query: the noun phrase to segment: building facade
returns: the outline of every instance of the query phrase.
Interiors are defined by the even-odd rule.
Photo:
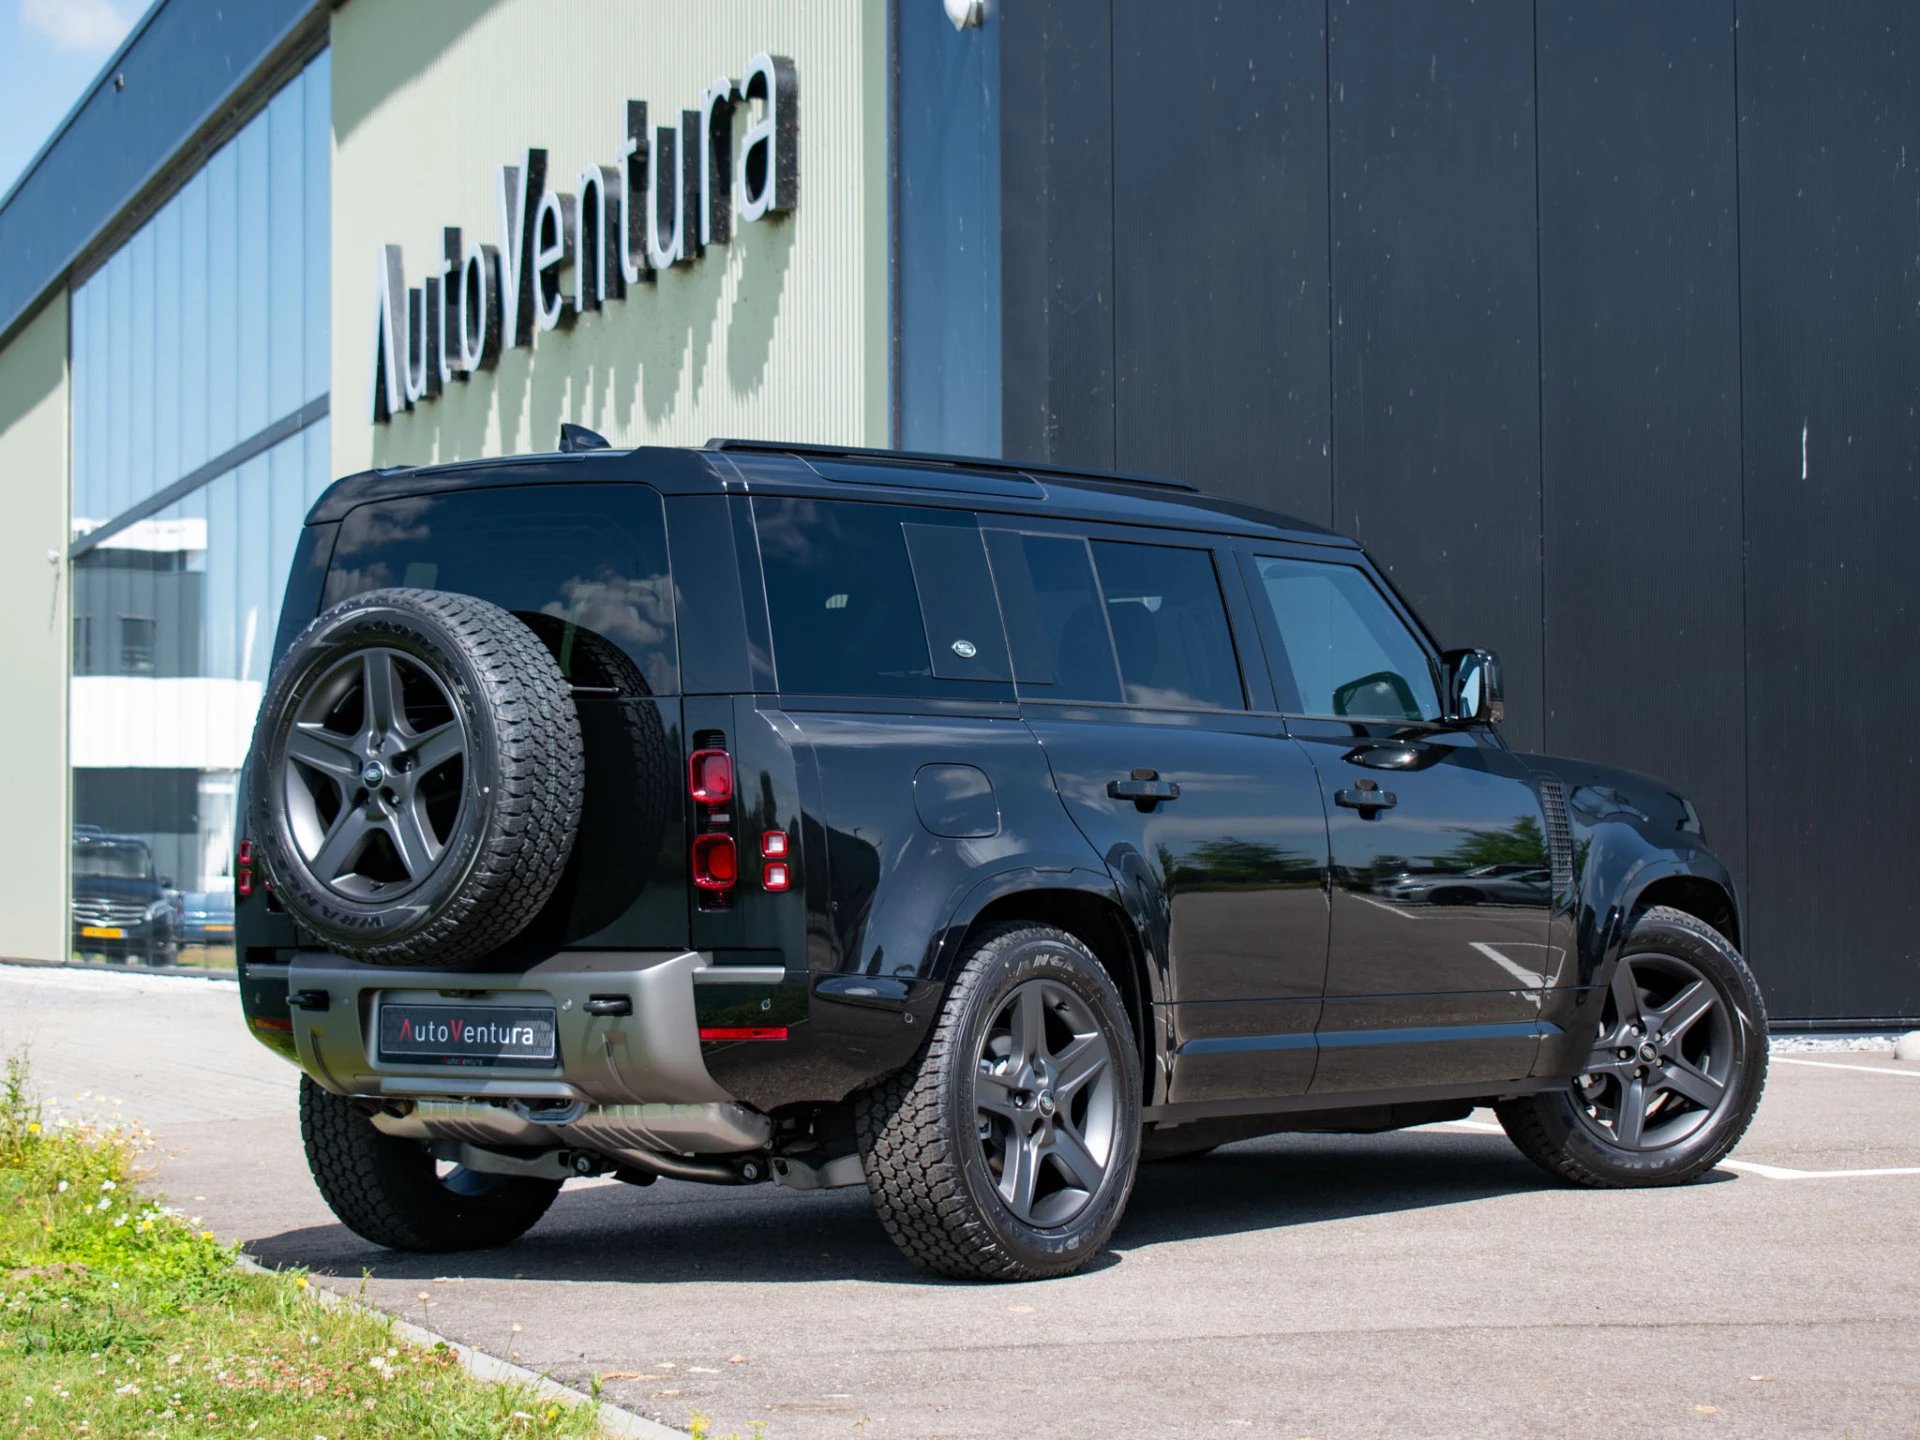
[[[1920,835],[1920,766],[1884,723],[1920,685],[1901,648],[1920,518],[1920,11],[1894,0],[1815,8],[1787,1],[1306,0],[1168,8],[1138,0],[850,0],[627,3],[159,0],[0,207],[0,579],[13,621],[0,634],[15,709],[0,796],[26,823],[0,833],[0,955],[53,959],[74,954],[72,833],[123,837],[188,898],[230,885],[235,791],[301,515],[335,474],[551,447],[564,420],[626,443],[699,443],[717,433],[986,454],[1160,472],[1359,535],[1448,644],[1490,644],[1506,658],[1510,739],[1664,775],[1690,794],[1744,889],[1749,953],[1781,1020],[1838,1026],[1920,1018],[1920,953],[1889,903]],[[1835,755],[1885,757],[1841,785]]]

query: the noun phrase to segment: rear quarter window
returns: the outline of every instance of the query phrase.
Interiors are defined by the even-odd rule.
[[[779,687],[785,693],[980,699],[1011,698],[1005,640],[980,531],[971,514],[916,507],[760,496],[753,503]]]
[[[571,683],[659,696],[678,693],[678,671],[674,607],[661,500],[645,485],[544,485],[486,489],[385,500],[357,507],[341,520],[324,594],[325,606],[373,589],[398,586],[472,594],[519,615],[546,641]]]

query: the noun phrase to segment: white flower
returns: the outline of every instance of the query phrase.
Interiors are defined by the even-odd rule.
[[[110,1198],[103,1196],[97,1203],[95,1207],[97,1210],[104,1211],[110,1208],[111,1204]]]
[[[110,1179],[102,1182],[100,1188],[102,1192],[110,1192],[118,1188],[115,1182]]]
[[[63,1178],[57,1185],[57,1193],[65,1193],[69,1188],[69,1182]]]

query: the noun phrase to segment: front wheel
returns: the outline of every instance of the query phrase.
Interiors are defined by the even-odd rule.
[[[300,1088],[301,1132],[311,1173],[329,1207],[346,1227],[370,1242],[394,1250],[433,1253],[489,1248],[509,1243],[531,1228],[552,1205],[561,1181],[486,1173],[455,1167],[442,1174],[433,1156],[419,1143],[384,1134],[353,1102],[323,1089],[303,1075]]]
[[[1499,1120],[1520,1151],[1552,1174],[1581,1185],[1605,1188],[1683,1184],[1712,1168],[1732,1150],[1749,1125],[1763,1090],[1767,1066],[1767,1025],[1764,1003],[1749,968],[1728,939],[1694,916],[1666,907],[1653,907],[1637,918],[1617,962],[1587,1067],[1564,1090],[1510,1100],[1495,1107]]]
[[[994,929],[969,948],[917,1063],[857,1096],[856,1115],[865,1173],[883,1226],[906,1255],[939,1274],[965,1279],[1028,1280],[1066,1274],[1087,1264],[1113,1233],[1131,1190],[1140,1150],[1140,1077],[1135,1038],[1118,990],[1100,963],[1075,937],[1047,926],[1015,924]]]

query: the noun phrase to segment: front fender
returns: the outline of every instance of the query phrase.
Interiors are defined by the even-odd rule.
[[[1713,887],[1738,925],[1738,895],[1730,872],[1707,846],[1691,806],[1673,790],[1640,776],[1564,762],[1546,762],[1565,785],[1576,879],[1569,910],[1556,917],[1555,942],[1563,954],[1555,985],[1561,994],[1557,1019],[1564,1033],[1551,1054],[1543,1054],[1541,1073],[1575,1073],[1581,1068],[1604,1007],[1606,992],[1635,915],[1646,906],[1649,892],[1668,881],[1680,880]]]

